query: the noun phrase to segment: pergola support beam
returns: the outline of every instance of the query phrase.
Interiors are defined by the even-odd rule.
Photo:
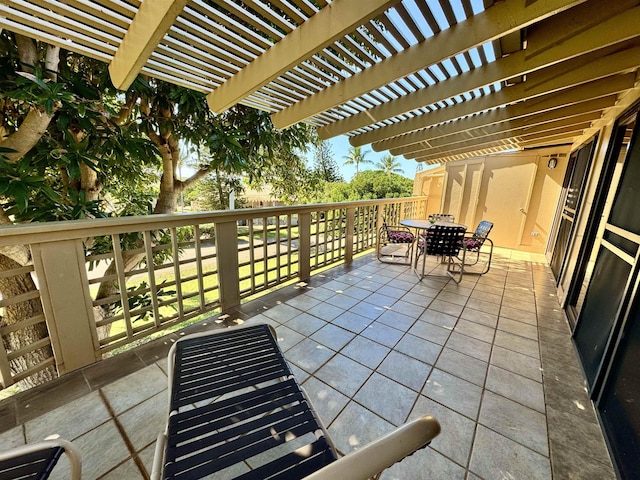
[[[419,116],[349,138],[352,146],[359,146],[383,140],[441,123],[445,121],[454,120],[463,116],[506,105],[519,101],[531,99],[547,94],[589,83],[597,84],[599,79],[637,68],[640,51],[640,47],[634,47],[601,57],[587,63],[580,58],[544,69],[529,75],[526,82],[505,88],[489,96],[476,99]],[[606,82],[600,87],[607,88]]]
[[[416,91],[331,124],[318,130],[319,138],[324,139],[361,128],[370,124],[398,116],[427,105],[435,104],[465,93],[528,74],[618,43],[640,36],[636,19],[640,17],[640,6],[582,30],[569,38],[560,35],[556,38],[547,38],[548,48],[540,53],[538,46],[534,45],[535,56],[528,50],[523,50],[462,74],[423,89]],[[567,12],[559,16],[569,16],[572,12]]]
[[[189,0],[153,0],[142,2],[109,66],[109,71],[112,82],[117,89],[126,90],[133,82],[144,66],[158,44],[170,28]]]
[[[276,127],[284,128],[374,90],[429,66],[542,20],[583,2],[586,0],[541,0],[534,2],[527,0],[506,0],[432,37],[374,65],[359,73],[321,91],[273,115],[272,120]]]
[[[398,2],[400,0],[335,0],[262,54],[207,96],[209,108],[216,113],[222,112],[234,105],[291,69],[312,55],[353,31],[360,25],[377,16]]]

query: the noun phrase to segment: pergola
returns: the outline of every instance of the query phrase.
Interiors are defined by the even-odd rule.
[[[401,0],[252,0],[19,0],[0,0],[0,27],[109,63],[111,77],[115,86],[125,90],[140,73],[206,93],[210,109],[219,113],[237,103],[271,112],[274,125],[281,128],[303,121],[315,126],[323,140],[345,133],[353,146],[372,144],[373,149],[428,163],[439,163],[494,152],[573,143],[579,137],[597,131],[603,111],[615,106],[618,96],[636,84],[640,55],[640,2],[633,0]]]

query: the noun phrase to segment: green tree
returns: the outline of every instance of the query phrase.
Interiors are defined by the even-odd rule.
[[[402,176],[394,174],[388,175],[381,171],[364,171],[355,176],[350,185],[356,193],[358,199],[372,199],[395,198],[411,196],[413,189],[413,184],[412,180]]]
[[[333,153],[331,149],[331,145],[327,141],[323,141],[315,147],[314,162],[314,172],[319,179],[328,182],[342,182],[343,179],[340,173],[338,164],[333,157]]]
[[[393,173],[399,174],[403,174],[404,172],[400,167],[400,162],[397,161],[396,158],[389,154],[386,154],[382,159],[382,160],[376,163],[376,167],[387,175],[389,176]]]
[[[204,94],[140,76],[126,92],[117,91],[111,84],[106,64],[4,31],[0,35],[0,148],[4,155],[0,164],[0,225],[23,221],[43,221],[95,217],[113,214],[173,213],[180,194],[212,172],[245,173],[255,182],[273,182],[290,176],[303,161],[299,154],[315,137],[312,128],[302,125],[280,131],[274,128],[267,113],[239,105],[218,116],[209,111]],[[0,321],[2,327],[43,313],[38,301],[28,301],[6,310]],[[36,289],[29,274],[0,280],[0,295],[6,299]],[[31,262],[27,246],[0,249],[0,271],[18,268]],[[193,175],[186,179],[178,178],[178,169],[182,162],[180,145],[185,143],[204,152]],[[32,338],[25,341],[23,330],[9,335],[7,347],[13,352],[47,333],[44,324],[34,325]],[[50,349],[45,349],[23,364],[11,363],[15,371],[23,371],[51,354]],[[118,291],[115,282],[102,282],[96,298],[106,298]],[[125,254],[125,270],[133,269],[144,256],[137,254]],[[96,250],[107,243],[89,240],[86,248]],[[52,370],[31,381],[38,383],[54,375]],[[113,264],[105,275],[116,273]]]
[[[362,149],[359,145],[355,147],[350,147],[349,153],[345,157],[344,155],[345,160],[344,165],[354,165],[356,170],[354,176],[358,176],[360,165],[365,165],[374,163],[372,161],[365,158],[366,154],[370,152],[368,150],[364,151]]]

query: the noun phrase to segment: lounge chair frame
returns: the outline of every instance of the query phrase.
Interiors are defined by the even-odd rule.
[[[0,480],[6,480],[19,478],[24,480],[31,479],[43,480],[49,478],[56,464],[64,452],[70,462],[70,480],[81,480],[81,462],[80,455],[77,450],[70,442],[60,439],[52,439],[11,449],[0,453]]]
[[[297,383],[277,345],[275,331],[265,323],[189,335],[178,340],[169,353],[169,419],[166,431],[158,436],[151,479],[183,478],[196,479],[224,471],[221,478],[254,479],[293,479],[334,480],[338,478],[360,479],[375,478],[376,474],[419,449],[425,447],[440,431],[439,423],[431,417],[423,417],[413,421],[355,452],[340,458],[326,430],[315,413],[309,399]],[[309,444],[288,446],[289,440],[309,439]]]

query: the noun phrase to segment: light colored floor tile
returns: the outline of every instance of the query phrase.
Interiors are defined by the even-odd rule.
[[[498,316],[467,307],[461,312],[460,318],[484,325],[493,328],[497,327]]]
[[[403,332],[376,321],[370,324],[361,334],[365,337],[382,344],[388,347],[393,348],[403,335]]]
[[[71,441],[110,419],[110,415],[98,392],[91,393],[26,423],[25,428],[27,443],[32,443],[40,441],[51,435],[59,435],[60,438]]]
[[[490,293],[486,291],[475,291],[471,294],[470,298],[476,300],[487,302],[500,305],[502,302],[503,296],[500,294]]]
[[[362,300],[371,295],[373,293],[369,290],[365,289],[354,286],[352,286],[344,290],[343,294],[349,296],[358,300]]]
[[[486,388],[503,396],[543,413],[545,412],[544,394],[542,384],[530,379],[506,370],[490,365],[486,383]]]
[[[444,345],[448,339],[451,331],[433,324],[421,321],[417,321],[411,328],[408,333],[437,344]]]
[[[430,399],[421,395],[418,399],[408,419],[412,420],[421,416],[430,415],[436,418],[441,426],[441,433],[431,442],[431,447],[450,458],[459,464],[466,466],[470,455],[476,423],[464,416]]]
[[[429,307],[419,318],[420,320],[445,328],[452,330],[457,322],[457,317],[433,310]]]
[[[363,301],[351,308],[349,311],[372,320],[377,319],[380,315],[386,311],[383,307],[380,307],[367,302]]]
[[[536,341],[538,340],[538,330],[536,326],[528,324],[514,320],[504,317],[500,317],[498,325],[498,329],[504,331],[527,338]]]
[[[481,311],[487,313],[494,315],[498,315],[500,311],[500,305],[494,303],[486,302],[480,299],[474,298],[470,298],[466,305],[466,307]]]
[[[438,300],[458,305],[463,306],[468,302],[469,297],[465,295],[461,295],[447,291],[443,290],[435,299]]]
[[[315,341],[330,348],[331,349],[337,351],[341,349],[351,341],[355,337],[355,333],[354,333],[331,324],[328,324],[313,334],[310,338]]]
[[[525,308],[525,304],[517,303],[518,308],[513,308],[509,306],[503,305],[500,310],[500,316],[505,317],[533,325],[537,325],[537,317],[535,311],[535,305],[532,306],[533,311],[527,311],[520,308]]]
[[[360,336],[357,336],[347,345],[340,351],[340,353],[372,369],[376,369],[391,350],[389,348],[371,340]]]
[[[517,352],[494,345],[491,358],[490,363],[503,369],[508,370],[531,379],[542,382],[542,371],[540,361],[532,357],[518,353]]]
[[[342,412],[329,427],[329,432],[336,447],[341,453],[345,454],[358,449],[389,432],[395,429],[393,425],[352,400]]]
[[[551,480],[551,473],[550,462],[548,458],[533,451],[511,440],[480,425],[477,431],[470,464],[470,470],[481,477],[488,479],[516,479],[539,480]]]
[[[327,347],[309,339],[305,339],[289,350],[285,354],[286,359],[297,366],[310,373],[312,373],[319,368],[335,354],[335,352]]]
[[[284,325],[289,328],[305,336],[311,335],[327,324],[326,322],[315,316],[305,313],[301,313],[296,316],[288,320]]]
[[[491,344],[493,341],[495,329],[473,322],[462,319],[460,319],[456,325],[454,332],[468,336]]]
[[[262,312],[266,316],[280,323],[284,323],[297,315],[301,314],[301,310],[295,308],[290,305],[286,304],[280,304],[273,307]]]
[[[429,447],[415,453],[401,462],[397,463],[382,474],[381,480],[433,479],[464,480],[465,476],[465,469],[451,461],[433,449]]]
[[[118,467],[100,478],[100,480],[120,480],[124,479],[139,480],[144,480],[145,476],[141,473],[138,467],[133,459],[129,459]]]
[[[127,459],[131,455],[114,422],[109,421],[75,439],[73,443],[79,452],[82,460],[82,479],[97,479]],[[69,480],[70,465],[64,454],[50,477],[53,480]]]
[[[360,301],[357,299],[349,296],[342,293],[343,294],[337,294],[325,300],[325,302],[332,305],[342,309],[347,310],[355,305]]]
[[[301,311],[305,311],[310,308],[320,303],[320,300],[313,297],[307,294],[302,294],[287,301],[286,304],[295,308]]]
[[[479,423],[545,456],[549,456],[549,444],[547,436],[547,425],[545,415],[499,395],[486,391],[483,398],[479,419]]]
[[[20,425],[15,427],[0,434],[0,451],[8,450],[25,444],[25,436],[23,431],[23,427],[24,426]]]
[[[405,332],[416,322],[416,318],[398,312],[390,309],[381,315],[376,321],[382,323],[386,325]]]
[[[167,378],[163,371],[155,365],[151,365],[102,388],[102,391],[116,415],[134,406],[166,389],[168,384]]]
[[[377,371],[409,388],[417,392],[421,391],[428,376],[431,370],[430,366],[413,358],[398,352],[392,351],[378,368]]]
[[[538,359],[540,359],[540,352],[538,342],[530,339],[499,330],[496,333],[494,343],[498,346]]]
[[[418,305],[408,301],[404,300],[405,296],[391,306],[390,311],[400,313],[404,315],[409,316],[413,321],[423,313],[426,307],[427,306],[422,305]]]
[[[328,322],[334,319],[344,312],[345,310],[327,303],[321,303],[309,309],[308,313]]]
[[[448,348],[444,348],[437,361],[435,366],[439,369],[455,375],[479,386],[483,387],[488,366],[487,363],[477,359]]]
[[[140,451],[151,443],[155,441],[159,433],[165,429],[168,418],[167,416],[168,400],[167,392],[164,391],[122,414],[118,417],[119,421],[131,443],[136,451]]]
[[[397,301],[397,297],[391,297],[382,294],[377,291],[368,296],[366,300],[368,304],[369,303],[377,306],[382,308],[386,311],[388,309]]]
[[[424,295],[410,291],[400,299],[402,300],[419,306],[425,308],[429,306],[433,299],[433,297]]]
[[[276,327],[276,330],[278,345],[283,352],[287,351],[301,341],[304,340],[305,336],[283,325],[279,325],[281,326]]]
[[[311,287],[305,294],[319,301],[323,301],[335,295],[335,292],[332,291],[323,287]]]
[[[456,317],[460,315],[464,308],[463,306],[437,299],[435,299],[429,306],[430,309]]]
[[[342,355],[338,354],[316,372],[315,376],[348,397],[352,397],[356,392],[365,382],[371,374],[372,370]]]
[[[445,346],[452,349],[480,360],[484,362],[488,362],[491,350],[491,344],[482,341],[456,332],[452,332]]]
[[[325,383],[324,383],[312,377],[303,382],[302,386],[307,393],[315,410],[316,410],[325,427],[331,424],[338,414],[339,414],[349,401],[349,398],[342,394]]]
[[[398,426],[404,423],[410,412],[418,393],[375,372],[365,383],[353,398],[356,401],[383,418],[396,426]]]
[[[417,359],[430,365],[433,365],[436,361],[442,349],[441,346],[409,334],[403,337],[394,348],[395,350]]]
[[[476,385],[440,370],[434,369],[431,374],[422,392],[423,395],[456,411],[472,419],[476,419],[480,403],[482,393],[482,389]]]
[[[355,333],[360,333],[373,321],[370,319],[362,316],[350,311],[346,311],[331,322],[334,325],[338,326]]]

